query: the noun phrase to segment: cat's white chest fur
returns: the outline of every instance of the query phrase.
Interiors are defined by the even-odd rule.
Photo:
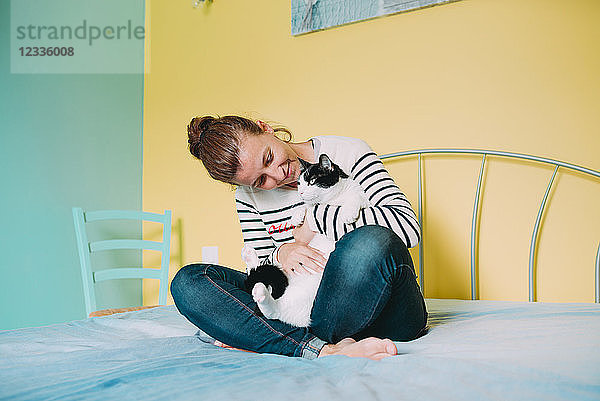
[[[298,227],[304,220],[306,212],[310,207],[316,204],[327,204],[341,206],[339,213],[339,217],[344,224],[352,223],[357,220],[361,209],[371,206],[366,194],[362,189],[359,184],[351,179],[344,179],[331,188],[325,189],[315,186],[309,185],[301,179],[298,186],[299,193],[305,202],[306,207],[297,209],[291,219],[291,224]]]

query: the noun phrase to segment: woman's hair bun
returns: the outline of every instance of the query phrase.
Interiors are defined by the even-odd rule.
[[[194,117],[191,121],[187,128],[188,132],[188,144],[194,144],[199,142],[202,135],[210,126],[215,119],[214,117],[210,116],[204,116],[202,117]]]

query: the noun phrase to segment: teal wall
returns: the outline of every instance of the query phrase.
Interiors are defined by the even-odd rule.
[[[0,183],[0,330],[50,324],[85,318],[85,307],[71,211],[71,206],[80,206],[86,209],[141,209],[142,155],[142,124],[143,74],[10,74],[10,1],[0,0]],[[142,305],[139,279],[126,287],[126,291],[113,301],[117,303]],[[139,226],[131,229],[139,234]]]

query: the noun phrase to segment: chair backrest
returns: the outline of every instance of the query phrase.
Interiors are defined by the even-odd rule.
[[[166,210],[163,214],[159,214],[140,211],[126,210],[109,210],[89,211],[85,212],[82,208],[75,207],[72,209],[79,254],[87,315],[97,310],[96,302],[95,283],[106,280],[140,278],[155,279],[160,280],[159,291],[159,305],[166,305],[168,289],[168,274],[170,255],[171,217],[171,210]],[[136,239],[117,239],[89,242],[86,223],[102,220],[127,220],[150,221],[162,224],[163,237],[161,242]],[[125,268],[116,268],[92,271],[91,260],[91,254],[95,252],[118,249],[154,250],[161,252],[161,264],[160,269],[139,267]]]

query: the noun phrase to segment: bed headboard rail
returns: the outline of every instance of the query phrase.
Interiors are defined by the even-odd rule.
[[[600,172],[576,165],[556,160],[524,154],[489,150],[467,149],[424,149],[384,154],[379,156],[382,160],[416,155],[418,159],[418,213],[419,223],[422,228],[423,204],[423,191],[422,160],[424,154],[462,154],[483,155],[477,184],[471,224],[471,300],[479,299],[477,288],[477,280],[476,251],[478,243],[479,210],[482,179],[488,155],[529,160],[551,165],[555,167],[541,202],[532,232],[529,255],[529,302],[536,302],[535,269],[537,246],[540,227],[546,206],[547,199],[552,187],[559,168],[564,168],[577,171],[600,179]],[[599,243],[595,261],[595,302],[600,304],[600,243]],[[423,234],[419,246],[419,279],[421,288],[424,288],[423,275],[424,264],[423,257]]]

